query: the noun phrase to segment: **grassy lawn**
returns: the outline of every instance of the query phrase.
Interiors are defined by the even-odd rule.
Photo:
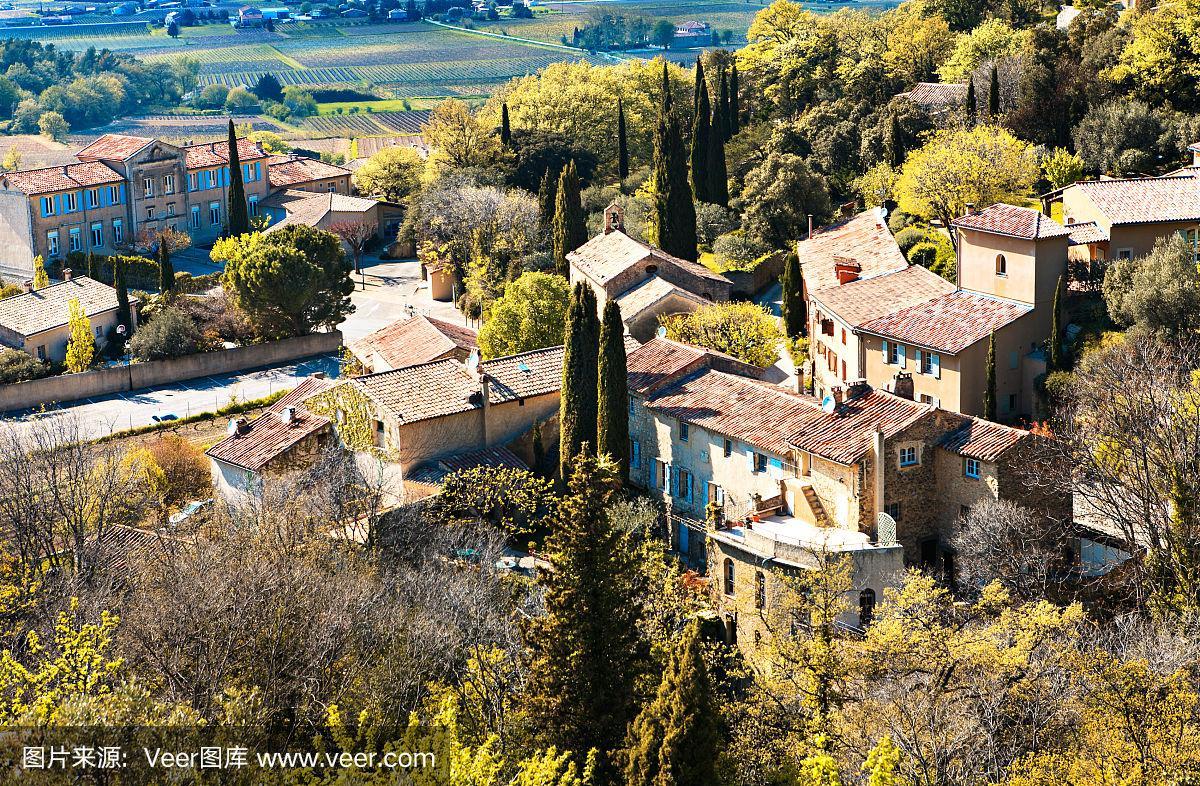
[[[440,99],[384,99],[371,101],[319,103],[318,108],[320,115],[332,115],[337,113],[339,109],[346,115],[356,108],[360,112],[364,112],[369,108],[372,112],[399,111],[425,109],[430,109]]]

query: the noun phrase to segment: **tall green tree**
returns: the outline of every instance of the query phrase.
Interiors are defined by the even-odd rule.
[[[619,305],[615,299],[609,299],[606,303],[600,330],[598,372],[598,399],[597,452],[602,455],[606,454],[617,464],[619,477],[623,483],[628,480],[629,458],[629,396],[623,322]]]
[[[709,191],[710,179],[707,167],[709,155],[710,140],[711,108],[702,62],[697,58],[695,69],[696,80],[695,85],[694,116],[691,141],[690,162],[690,174],[694,199],[698,202],[712,202]]]
[[[86,262],[86,275],[94,280],[100,280],[99,277],[100,267],[97,258],[93,251],[90,248],[87,253]]]
[[[228,221],[227,231],[230,236],[238,236],[248,233],[250,229],[248,210],[234,124],[231,118],[228,124],[228,156],[229,176],[228,205],[227,209]]]
[[[170,256],[169,244],[165,238],[160,238],[158,248],[159,284],[160,293],[167,295],[173,291],[175,284],[175,275],[172,262]]]
[[[889,157],[890,162],[893,169],[898,169],[903,165],[905,153],[903,132],[897,114],[893,113],[890,118],[890,126],[887,140]]]
[[[732,125],[730,117],[731,105],[729,88],[728,73],[723,70],[721,72],[718,105],[719,103],[719,121],[716,126],[720,130],[723,140],[728,141],[731,137],[732,133]]]
[[[739,77],[736,62],[731,67],[729,87],[729,106],[728,119],[730,136],[736,135],[740,130],[740,112],[739,85]]]
[[[629,160],[626,121],[624,111],[622,99],[618,98],[618,107],[617,136],[618,164],[618,168],[619,180],[624,181],[629,175]]]
[[[1061,303],[1066,275],[1061,275],[1058,280],[1052,304],[1051,329],[1049,340],[1049,352],[1048,363],[1050,371],[1062,370],[1065,366],[1062,347],[1061,318]]]
[[[725,146],[725,140],[721,134],[710,128],[708,140],[705,170],[708,178],[708,190],[709,202],[725,207],[729,205],[728,174]]]
[[[654,150],[650,185],[654,200],[654,209],[650,226],[650,242],[664,251],[677,257],[693,261],[698,257],[695,207],[688,176],[687,157],[684,152],[679,122],[671,111],[670,90],[667,70],[664,62],[662,86],[662,101],[654,138]]]
[[[671,655],[654,698],[639,714],[630,727],[627,743],[628,752],[624,781],[625,786],[713,786],[720,782],[716,767],[721,741],[712,686],[705,661],[698,623],[693,621],[684,630]]]
[[[511,132],[508,104],[503,102],[501,114],[501,126],[500,133],[501,143],[506,146],[509,146],[511,142]]]
[[[584,453],[575,460],[566,497],[560,502],[544,552],[552,568],[539,574],[539,583],[544,591],[545,613],[526,624],[525,637],[532,654],[529,689],[531,714],[547,742],[563,750],[613,752],[621,747],[627,727],[635,713],[635,682],[641,671],[639,624],[639,577],[628,532],[616,526],[606,509],[619,485],[612,463]],[[599,783],[619,782],[612,759],[601,759]]]
[[[785,331],[788,338],[794,338],[804,335],[806,331],[806,321],[805,306],[801,286],[801,272],[798,257],[795,252],[789,252],[785,260],[784,270],[781,277],[782,295],[782,302],[781,307]]]
[[[569,271],[568,254],[583,245],[587,241],[586,218],[582,205],[580,184],[574,160],[567,163],[559,178],[555,202],[555,211],[552,226],[552,236],[553,252],[557,273],[568,278]]]
[[[993,331],[989,339],[988,352],[986,361],[985,384],[983,403],[983,417],[988,420],[996,421],[997,413],[996,350],[995,345],[995,332]]]
[[[122,257],[114,255],[111,259],[113,275],[113,286],[116,291],[118,305],[117,316],[118,325],[124,325],[126,329],[126,338],[133,332],[132,315],[125,272],[125,263]]]
[[[989,114],[989,122],[994,124],[998,122],[1000,111],[1000,97],[998,71],[996,65],[992,65],[990,74],[989,93],[989,102],[988,106]]]
[[[598,414],[598,383],[599,326],[596,295],[588,284],[581,282],[574,287],[566,318],[562,383],[560,399],[560,476],[564,484],[571,476],[571,470],[585,445],[595,449]]]
[[[967,89],[965,104],[965,109],[968,126],[974,126],[977,119],[977,98],[973,78],[968,78]]]
[[[560,173],[554,172],[548,167],[542,177],[537,196],[540,220],[547,233],[553,232],[553,224],[556,204],[558,181]]]

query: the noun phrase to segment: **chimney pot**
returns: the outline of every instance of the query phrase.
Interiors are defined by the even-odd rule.
[[[286,425],[292,425],[295,421],[295,408],[291,406],[284,406],[279,413],[279,418],[280,422]]]
[[[830,390],[830,394],[836,405],[840,406],[843,402],[845,395],[845,390],[840,386],[833,386]]]
[[[33,292],[33,280],[25,280],[22,284],[22,289],[26,292]]]
[[[861,272],[861,264],[854,259],[845,257],[835,256],[834,260],[835,276],[837,277],[839,285],[843,285],[858,280]]]
[[[62,277],[63,281],[72,281],[73,271],[71,268],[63,268],[62,273]]]
[[[966,215],[972,215],[975,211],[975,203],[971,202],[967,202],[965,208],[966,206]]]
[[[914,400],[915,393],[913,380],[910,372],[898,372],[895,378],[893,386],[893,392],[896,396],[910,400]]]

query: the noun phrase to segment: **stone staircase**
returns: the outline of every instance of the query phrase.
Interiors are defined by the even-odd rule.
[[[831,523],[822,503],[811,485],[805,485],[802,489],[805,498],[813,514],[818,526],[823,527],[830,527]]]

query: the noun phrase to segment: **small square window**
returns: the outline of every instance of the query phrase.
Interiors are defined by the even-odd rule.
[[[909,446],[907,447],[902,447],[899,452],[899,463],[900,467],[909,467],[918,465],[919,461],[916,446]]]
[[[628,401],[628,408],[629,416],[632,417],[635,415],[635,401],[633,396],[629,396]]]
[[[731,456],[733,451],[733,444],[732,440],[728,439],[724,439],[723,450],[723,455],[727,458]]]
[[[978,479],[980,476],[980,467],[978,459],[966,458],[964,461],[964,475],[969,478]]]
[[[683,442],[689,442],[690,431],[689,424],[685,423],[680,423],[680,440]]]
[[[902,514],[902,508],[901,503],[897,502],[894,503],[886,504],[884,512],[894,520],[900,522]]]

